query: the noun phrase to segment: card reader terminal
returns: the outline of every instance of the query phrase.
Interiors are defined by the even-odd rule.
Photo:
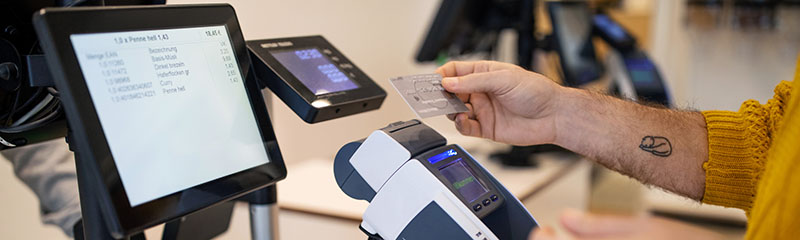
[[[252,58],[254,71],[262,84],[268,87],[301,118],[308,123],[315,123],[372,110],[379,108],[386,96],[386,92],[331,44],[321,36],[300,37],[246,41]]]
[[[349,143],[342,147],[337,154],[334,163],[334,173],[338,186],[351,198],[365,200],[370,203],[362,217],[361,230],[374,239],[526,239],[531,230],[538,225],[533,217],[517,198],[513,195],[478,162],[473,159],[469,153],[456,144],[447,145],[446,139],[434,130],[417,120],[393,123],[372,133],[368,138]]]

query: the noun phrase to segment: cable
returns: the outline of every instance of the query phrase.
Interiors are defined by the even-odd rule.
[[[56,97],[59,97],[60,96],[58,90],[54,89],[56,88],[50,87],[48,87],[46,88],[48,92],[52,95]]]
[[[0,144],[4,145],[4,146],[12,148],[17,146],[16,145],[12,143],[7,141],[1,137],[0,138]]]
[[[26,121],[40,111],[46,107],[54,98],[52,95],[48,94],[40,103],[35,106],[29,111],[10,126],[11,127],[16,127],[20,125]]]
[[[24,103],[18,108],[20,109],[24,109],[26,108],[36,100],[41,95],[44,90],[44,88],[38,88],[36,92]],[[3,113],[5,114],[0,115],[0,119],[3,119],[9,116],[10,112]]]
[[[18,104],[21,93],[20,91],[17,91],[15,97],[15,99],[9,112],[5,125],[11,124],[12,122],[13,115],[16,113],[17,104]]]
[[[55,101],[51,101],[43,110],[33,116],[31,119],[37,120],[42,118],[55,109],[59,103],[60,102]]]
[[[58,98],[58,91],[51,87],[40,88],[27,100],[22,105],[18,105],[22,94],[20,90],[16,91],[16,95],[13,103],[10,109],[7,113],[0,115],[0,119],[5,119],[5,122],[0,122],[0,126],[5,125],[11,125],[7,127],[0,128],[0,132],[5,133],[17,133],[31,130],[44,125],[56,119],[61,113],[62,107]],[[13,121],[14,116],[18,111],[26,108],[38,98],[45,88],[50,93],[42,100],[21,117],[15,121]],[[86,0],[74,0],[64,7],[73,7],[81,5],[87,2]],[[36,50],[39,44],[39,39],[35,40],[28,52],[30,55]],[[10,147],[15,145],[0,138],[0,144]],[[32,121],[27,122],[32,119],[36,119]]]
[[[18,133],[34,129],[42,126],[47,124],[51,122],[59,117],[61,112],[62,106],[59,104],[58,105],[55,110],[40,119],[36,120],[32,122],[15,127],[4,128],[0,128],[0,133]],[[60,101],[56,99],[55,102],[59,103]]]

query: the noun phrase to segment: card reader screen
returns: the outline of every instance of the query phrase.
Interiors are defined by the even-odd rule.
[[[259,130],[225,26],[216,26],[158,30],[100,33],[72,34],[70,38],[109,148],[131,207],[269,162],[268,156]]]
[[[335,65],[316,48],[302,49],[277,51],[269,52],[287,69],[312,92],[316,95],[320,95],[328,93],[350,90],[360,87]]]
[[[488,190],[476,177],[464,161],[460,157],[451,163],[440,168],[439,169],[440,172],[465,199],[471,202],[479,198],[484,194],[488,192]]]

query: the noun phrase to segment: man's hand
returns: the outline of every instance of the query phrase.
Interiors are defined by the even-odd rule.
[[[448,116],[455,121],[457,130],[464,135],[487,138],[497,141],[518,145],[529,145],[551,143],[555,142],[555,105],[561,87],[542,75],[527,71],[515,65],[499,62],[482,61],[478,62],[449,62],[435,71],[444,77],[442,84],[447,91],[455,93],[466,105],[471,111]]]
[[[562,214],[561,223],[564,228],[567,232],[566,236],[557,234],[552,228],[544,227],[535,229],[531,234],[530,240],[555,240],[602,239],[656,239],[722,239],[722,236],[716,233],[690,225],[679,222],[658,217],[646,216],[603,216],[599,215],[585,214],[575,210],[567,210]]]
[[[697,112],[677,111],[669,109],[645,106],[616,98],[579,89],[562,87],[543,76],[506,63],[482,61],[478,62],[450,62],[436,70],[443,76],[442,85],[446,90],[457,94],[460,99],[465,102],[470,111],[449,117],[455,121],[456,128],[464,135],[480,137],[517,145],[528,145],[553,143],[580,154],[609,168],[642,181],[697,200],[702,199],[705,186],[705,172],[702,167],[708,156],[707,132],[703,115]]]

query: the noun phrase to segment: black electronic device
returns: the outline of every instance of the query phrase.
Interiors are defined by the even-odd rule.
[[[432,149],[413,158],[423,163],[431,172],[435,176],[469,208],[480,218],[487,216],[502,205],[504,200],[498,189],[480,169],[473,158],[457,145],[452,144]]]
[[[606,14],[602,13],[594,14],[592,19],[594,35],[601,37],[606,43],[614,49],[619,57],[613,57],[617,62],[609,62],[608,65],[621,65],[609,67],[610,68],[616,67],[623,71],[617,72],[609,70],[616,82],[613,86],[612,90],[633,97],[638,100],[656,103],[666,106],[670,106],[671,99],[667,88],[655,64],[638,45],[633,35],[617,22],[612,19]]]
[[[601,37],[604,41],[617,50],[624,53],[625,52],[632,51],[636,46],[636,40],[627,30],[607,15],[603,13],[597,13],[592,18],[593,30],[595,34]]]
[[[602,64],[598,60],[592,40],[593,24],[592,14],[589,9],[588,3],[584,1],[563,1],[559,2],[547,2],[548,12],[552,23],[553,29],[552,35],[554,40],[554,48],[558,53],[560,61],[564,85],[572,87],[576,87],[582,85],[600,78],[603,72]]]
[[[438,60],[444,60],[466,54],[485,52],[492,54],[497,47],[499,33],[506,29],[514,29],[517,34],[517,64],[526,69],[531,69],[533,52],[536,45],[534,34],[535,29],[534,16],[535,0],[442,0],[439,8],[431,24],[427,34],[416,56],[417,62],[424,62]]]
[[[308,123],[314,123],[346,116],[376,109],[380,107],[386,96],[386,92],[331,44],[321,36],[300,37],[247,41],[247,46],[250,51],[253,61],[253,68],[255,75],[301,118]]]
[[[417,120],[392,123],[372,133],[367,138],[348,143],[339,150],[334,160],[333,169],[337,184],[343,192],[352,198],[369,202],[360,225],[361,230],[369,236],[384,239],[473,239],[475,235],[479,239],[526,239],[532,229],[538,226],[531,214],[494,176],[465,150],[456,144],[447,145],[447,140],[439,133]]]
[[[669,107],[671,103],[670,95],[667,87],[656,65],[643,51],[637,49],[623,54],[621,60],[625,71],[623,72],[624,76],[616,76],[628,81],[632,90],[632,95],[636,96],[636,100],[660,104],[664,106]],[[615,85],[615,91],[624,92],[626,87],[619,83]]]
[[[87,207],[98,207],[111,236],[119,238],[139,232],[148,227],[169,221],[270,185],[286,176],[286,171],[258,84],[250,71],[249,55],[233,8],[225,4],[143,7],[118,7],[46,8],[34,15],[34,24],[69,122],[69,140],[78,160],[79,180],[84,221],[96,222],[95,215],[86,220]]]

